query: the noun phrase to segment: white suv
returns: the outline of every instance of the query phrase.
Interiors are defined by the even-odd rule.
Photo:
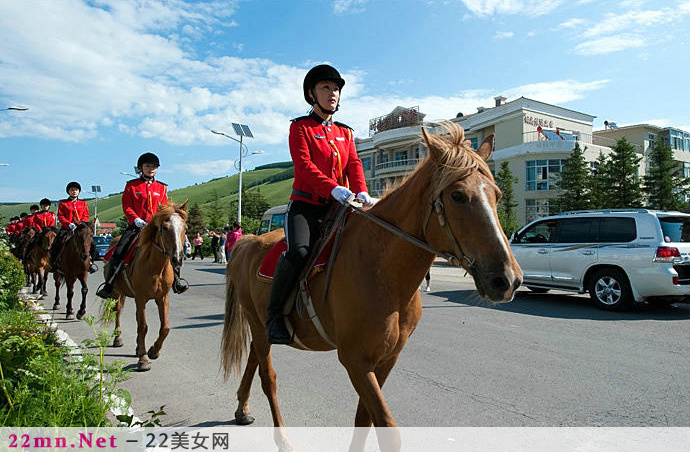
[[[574,211],[535,220],[512,236],[511,248],[523,271],[523,285],[536,292],[545,292],[551,289],[570,290],[582,293],[589,291],[592,300],[602,308],[619,310],[631,307],[634,302],[655,301],[665,302],[690,301],[690,214],[640,209],[609,209],[605,210]]]

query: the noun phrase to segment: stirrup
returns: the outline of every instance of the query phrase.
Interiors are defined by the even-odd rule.
[[[282,314],[276,316],[267,324],[266,329],[267,340],[271,344],[281,344],[288,345],[293,342],[293,335],[288,330],[285,323],[288,317]]]
[[[106,291],[107,282],[103,282],[98,288],[96,295],[101,298],[106,299],[114,298],[113,289],[112,285],[109,289],[109,291]]]
[[[173,282],[172,288],[174,293],[179,294],[183,293],[189,289],[189,283],[183,278],[179,278]],[[177,287],[180,286],[182,287]]]
[[[98,271],[99,269],[97,265],[95,263],[91,262],[89,265],[88,271],[91,275],[92,274]]]

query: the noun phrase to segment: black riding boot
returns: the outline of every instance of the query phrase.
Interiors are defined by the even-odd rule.
[[[286,300],[293,290],[299,275],[299,271],[282,255],[278,262],[272,284],[269,305],[267,310],[266,333],[270,344],[291,344],[292,338],[286,327],[283,312],[283,308]]]
[[[111,256],[110,260],[106,268],[107,270],[103,272],[106,279],[104,284],[100,287],[96,293],[96,295],[102,298],[106,299],[110,298],[114,298],[115,295],[113,291],[113,287],[114,281],[119,271],[119,267],[121,266],[122,258],[115,251]]]
[[[174,275],[174,279],[172,289],[174,293],[179,294],[183,293],[189,289],[189,284],[185,279],[181,278],[180,274],[181,268],[178,266],[173,266]]]

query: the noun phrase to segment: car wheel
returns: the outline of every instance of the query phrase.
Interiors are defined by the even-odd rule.
[[[549,292],[550,289],[536,287],[526,286],[529,290],[535,293],[545,293]]]
[[[590,281],[589,289],[590,297],[600,308],[610,310],[621,310],[629,308],[632,304],[633,298],[629,282],[625,274],[621,271],[616,269],[611,268],[599,270],[593,275]]]

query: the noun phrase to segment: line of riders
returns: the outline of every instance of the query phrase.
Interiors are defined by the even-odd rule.
[[[79,198],[81,187],[79,183],[74,181],[67,184],[66,189],[68,197],[59,202],[57,215],[50,211],[51,201],[45,197],[39,204],[30,206],[30,214],[23,213],[18,217],[11,218],[5,229],[9,236],[11,247],[16,257],[25,263],[33,248],[40,244],[44,235],[50,230],[57,234],[50,248],[50,272],[61,272],[61,263],[60,259],[65,242],[80,223],[89,224],[89,215],[87,203]],[[113,283],[123,267],[124,258],[136,242],[140,232],[157,212],[159,205],[168,203],[166,184],[156,180],[155,175],[161,162],[155,154],[148,152],[141,155],[137,162],[137,169],[140,176],[127,182],[122,197],[122,208],[129,224],[123,232],[104,270],[105,281],[96,294],[103,298],[114,298]],[[173,291],[177,293],[184,293],[189,287],[189,283],[180,277],[180,266],[173,265],[174,276]],[[99,268],[94,264],[95,256],[95,247],[93,243],[88,253],[91,258],[89,273],[95,273]],[[61,228],[56,228],[56,218]]]

